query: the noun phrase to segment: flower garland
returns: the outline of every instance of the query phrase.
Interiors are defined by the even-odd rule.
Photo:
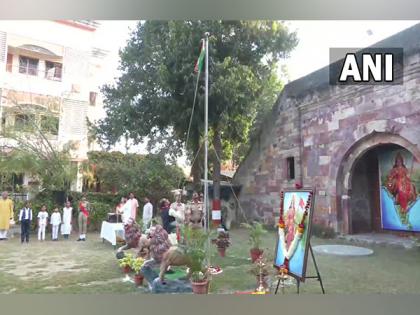
[[[285,235],[284,229],[285,227],[283,206],[284,204],[284,193],[282,190],[280,197],[280,216],[278,226],[279,240],[282,250],[284,257],[285,257],[283,263],[280,267],[279,270],[281,274],[288,274],[289,270],[289,261],[293,255],[296,250],[297,246],[303,235],[305,230],[305,221],[308,214],[311,203],[312,196],[313,192],[309,192],[309,194],[303,215],[302,219],[296,231],[292,242],[290,245],[288,250],[286,250]]]

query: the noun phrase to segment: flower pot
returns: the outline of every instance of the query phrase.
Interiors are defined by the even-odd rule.
[[[129,266],[126,266],[122,267],[122,269],[123,273],[127,273],[126,274],[130,273],[131,269],[131,267]]]
[[[206,280],[202,282],[191,282],[192,286],[192,290],[194,294],[208,294],[209,281],[207,280]]]
[[[220,257],[225,257],[226,248],[222,247],[219,247],[221,248],[218,248],[218,250]]]
[[[258,260],[259,257],[263,254],[263,250],[256,248],[254,248],[250,250],[251,259],[252,263],[253,263]]]
[[[139,286],[143,285],[144,276],[140,274],[136,274],[134,277],[134,281],[137,286]]]

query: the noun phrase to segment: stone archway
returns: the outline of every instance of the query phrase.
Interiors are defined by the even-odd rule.
[[[353,177],[362,160],[370,157],[368,153],[379,147],[392,146],[392,145],[401,147],[409,151],[418,163],[420,160],[420,150],[413,144],[401,136],[400,135],[384,132],[373,132],[359,140],[350,147],[342,159],[338,172],[337,179],[336,194],[336,198],[338,229],[340,233],[347,234],[353,234],[351,212],[352,202],[351,198],[353,190]]]

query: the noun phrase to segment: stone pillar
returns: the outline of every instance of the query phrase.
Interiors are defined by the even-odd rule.
[[[351,233],[350,224],[349,225],[350,219],[350,212],[349,214],[350,208],[350,196],[348,195],[342,195],[341,198],[341,208],[342,216],[341,227],[341,231],[343,234],[347,234]]]
[[[83,175],[80,169],[81,165],[81,162],[75,162],[73,163],[77,164],[77,173],[76,177],[72,183],[71,184],[71,190],[73,191],[82,192],[83,186]]]

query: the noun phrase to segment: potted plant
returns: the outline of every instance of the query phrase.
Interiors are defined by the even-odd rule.
[[[225,257],[226,248],[228,248],[229,247],[231,243],[230,242],[229,233],[224,231],[220,231],[222,232],[219,232],[218,237],[212,241],[216,246],[221,257]]]
[[[134,277],[134,281],[137,286],[141,286],[143,284],[144,276],[141,272],[141,269],[145,261],[142,257],[137,257],[137,258],[132,260],[131,268],[135,273]]]
[[[129,254],[125,254],[125,256],[121,259],[119,259],[119,265],[124,273],[128,273],[131,271],[131,267],[133,259],[133,258],[132,254],[128,253]]]
[[[262,224],[258,222],[254,222],[253,224],[243,223],[242,226],[246,228],[250,231],[249,234],[249,241],[251,245],[250,253],[251,257],[251,261],[254,263],[263,253],[263,251],[261,248],[261,237],[268,232],[266,230],[263,225],[264,224]]]
[[[185,253],[189,262],[189,266],[191,275],[191,281],[192,289],[195,294],[207,294],[209,285],[209,274],[206,266],[205,265],[206,252],[205,247],[209,236],[201,229],[193,229],[189,227],[184,227],[184,241]]]

